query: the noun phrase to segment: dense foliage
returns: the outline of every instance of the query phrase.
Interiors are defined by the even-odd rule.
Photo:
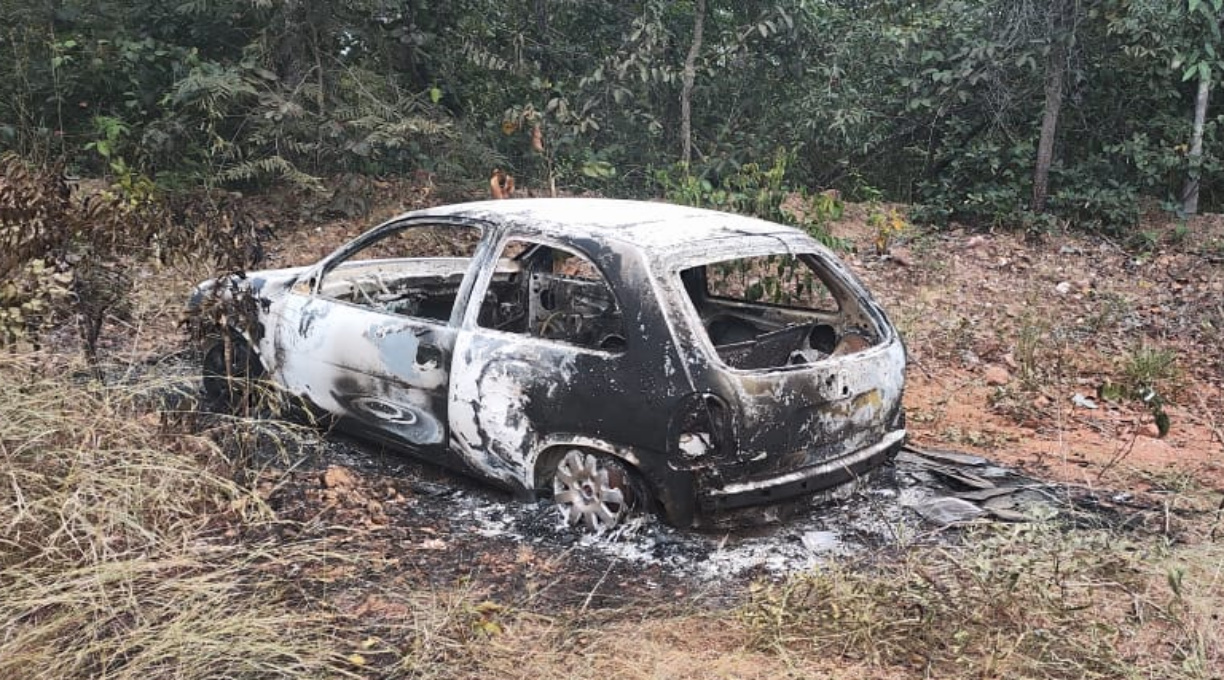
[[[1205,209],[1218,207],[1224,174],[1218,155],[1222,133],[1209,105],[1210,86],[1221,71],[1221,0],[759,0],[618,1],[528,0],[342,0],[123,0],[0,1],[0,146],[35,162],[65,161],[79,174],[105,174],[130,192],[200,186],[250,187],[285,181],[322,190],[318,178],[343,174],[402,174],[424,169],[447,181],[475,182],[502,166],[533,192],[597,190],[610,195],[652,195],[695,177],[718,188],[751,164],[768,167],[780,153],[788,157],[786,185],[922,203],[926,218],[1043,226],[1057,217],[1114,227],[1132,224],[1143,207],[1193,207],[1184,194],[1197,187]],[[1206,106],[1199,145],[1194,123],[1196,99]]]

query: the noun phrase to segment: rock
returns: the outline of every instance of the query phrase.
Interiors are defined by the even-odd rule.
[[[1067,281],[1062,281],[1055,286],[1056,292],[1062,295],[1064,295],[1070,292],[1072,288],[1072,284]]]
[[[900,266],[909,267],[913,266],[913,256],[908,248],[897,247],[890,250],[889,255],[892,260]]]
[[[1139,428],[1138,434],[1144,437],[1156,439],[1156,438],[1160,438],[1160,433],[1159,428],[1156,423],[1148,423]]]
[[[357,480],[354,474],[346,468],[339,466],[329,466],[322,475],[322,483],[325,488],[332,489],[343,489],[352,488],[357,485]]]
[[[970,502],[955,497],[940,497],[910,506],[924,518],[937,524],[946,525],[973,520],[985,513],[980,507]]]
[[[1008,371],[1003,367],[995,365],[991,365],[986,368],[984,374],[985,380],[988,385],[995,386],[1000,386],[1005,385],[1010,381],[1011,377]]]
[[[1097,403],[1092,399],[1080,393],[1075,393],[1072,398],[1072,403],[1076,406],[1088,409],[1097,409],[1098,407]]]

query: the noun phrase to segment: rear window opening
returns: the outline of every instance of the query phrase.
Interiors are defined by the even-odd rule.
[[[879,344],[879,330],[867,319],[857,298],[830,273],[822,270],[819,261],[812,255],[777,254],[741,258],[710,263],[682,270],[680,274],[685,289],[720,360],[731,367],[745,370],[768,369],[811,364],[831,357],[855,353]]]

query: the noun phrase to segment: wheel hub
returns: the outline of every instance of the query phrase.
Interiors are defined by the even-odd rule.
[[[569,451],[557,466],[554,477],[554,500],[563,519],[572,526],[581,524],[591,532],[602,533],[617,526],[625,515],[632,500],[630,490],[626,483],[628,475],[620,464],[600,456],[575,449]]]

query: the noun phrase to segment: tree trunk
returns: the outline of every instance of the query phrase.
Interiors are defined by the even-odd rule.
[[[1063,95],[1067,56],[1067,36],[1063,35],[1065,24],[1065,0],[1053,0],[1051,7],[1051,14],[1049,23],[1051,44],[1046,66],[1045,95],[1044,110],[1035,166],[1031,210],[1037,213],[1044,212],[1047,205],[1049,173],[1053,158],[1054,145]]]
[[[1190,216],[1197,213],[1200,183],[1200,170],[1197,164],[1202,155],[1202,143],[1207,109],[1211,86],[1210,75],[1200,71],[1199,85],[1195,101],[1194,124],[1189,152],[1190,166],[1190,173],[1185,182],[1182,193],[1182,211]]]
[[[702,42],[706,0],[696,0],[694,14],[694,20],[693,39],[685,61],[683,75],[683,84],[681,96],[681,117],[682,161],[686,169],[690,165],[692,158],[692,140],[691,101],[696,72],[696,61],[699,55]]]

